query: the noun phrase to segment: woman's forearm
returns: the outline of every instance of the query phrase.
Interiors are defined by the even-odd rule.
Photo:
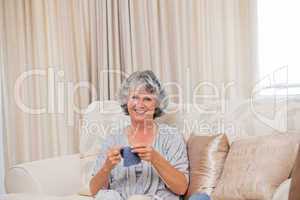
[[[97,174],[92,178],[89,184],[90,188],[90,192],[91,192],[93,196],[97,194],[98,191],[102,188],[108,188],[109,183],[108,178],[109,180],[109,175],[111,171],[112,170],[108,167],[104,165],[101,170],[99,170]]]
[[[188,182],[184,174],[175,168],[164,158],[159,154],[157,152],[157,156],[156,154],[155,159],[153,159],[152,164],[159,174],[169,189],[173,192],[179,195],[184,195],[188,187]]]
[[[96,195],[99,190],[103,188],[108,188],[109,184],[109,176],[113,168],[120,162],[121,158],[120,151],[119,147],[113,147],[109,149],[106,154],[107,157],[103,166],[91,180],[89,184],[90,188],[90,192],[91,192],[93,196]]]

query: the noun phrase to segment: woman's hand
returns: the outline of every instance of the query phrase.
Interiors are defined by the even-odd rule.
[[[188,182],[184,174],[175,168],[158,152],[153,148],[148,146],[142,145],[135,145],[137,146],[133,146],[133,150],[131,151],[138,153],[139,157],[143,160],[150,162],[151,164],[156,170],[157,171],[164,182],[171,191],[179,195],[183,195],[186,191],[188,186]]]
[[[132,151],[133,152],[137,153],[140,158],[145,161],[147,161],[151,163],[152,163],[153,160],[157,158],[158,155],[159,157],[159,154],[155,149],[150,146],[140,145],[136,145],[131,148],[133,148]]]
[[[120,148],[118,147],[114,147],[110,149],[109,149],[107,153],[107,157],[105,162],[105,166],[110,170],[111,170],[121,161]]]
[[[102,168],[97,172],[95,176],[93,176],[89,184],[92,195],[95,196],[100,189],[103,188],[108,188],[109,186],[109,176],[112,169],[120,162],[121,158],[120,152],[120,148],[116,146],[110,149],[109,149],[106,155],[106,159],[104,164]]]

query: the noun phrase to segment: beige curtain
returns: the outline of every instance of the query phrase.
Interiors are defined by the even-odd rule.
[[[73,112],[74,108],[70,104],[70,96],[74,96],[75,104],[83,108],[91,101],[97,99],[114,99],[121,82],[126,76],[136,70],[151,69],[162,79],[171,95],[179,95],[170,99],[176,102],[192,102],[196,94],[216,95],[216,88],[219,95],[211,98],[219,100],[224,95],[227,99],[240,101],[250,96],[252,88],[256,80],[256,0],[250,0],[152,0],[62,0],[34,1],[0,0],[1,30],[4,51],[4,69],[5,79],[4,83],[5,125],[5,151],[7,166],[20,162],[63,154],[76,152],[78,147],[78,127],[80,115]],[[61,95],[60,85],[49,91],[47,87],[50,76],[35,76],[25,80],[20,89],[21,100],[29,107],[39,108],[44,107],[55,113],[32,114],[24,113],[16,104],[14,97],[14,87],[17,79],[24,72],[34,69],[46,70],[49,75],[49,66],[56,72],[57,83],[65,83],[64,95]],[[68,82],[75,84],[80,81],[89,81],[96,89],[96,94],[85,88],[73,94],[68,94]],[[59,106],[65,106],[62,112]],[[196,101],[203,102],[203,98]]]
[[[207,101],[218,100],[222,98],[235,102],[239,102],[251,96],[252,89],[257,79],[257,47],[256,0],[190,0],[186,1],[178,0],[150,1],[142,0],[132,0],[128,1],[100,1],[101,6],[98,10],[103,14],[99,17],[107,23],[99,23],[103,31],[109,35],[102,38],[109,42],[98,50],[108,53],[107,59],[103,58],[103,66],[129,74],[136,70],[151,69],[167,84],[167,88],[171,94],[180,95],[172,99],[177,102],[193,102],[196,95],[210,95],[216,97],[206,99]],[[110,87],[110,94],[115,94],[120,77],[115,77],[108,81],[114,87]],[[196,99],[197,103],[205,102],[205,99]]]
[[[3,125],[4,120],[3,111],[3,96],[2,87],[3,73],[2,71],[4,67],[3,64],[3,50],[0,46],[0,195],[5,193],[4,182],[5,173],[4,156],[4,152],[3,143],[4,145],[3,137],[4,127],[3,129],[4,123]],[[2,43],[1,39],[0,41],[0,45]],[[2,27],[1,24],[0,27]]]
[[[1,38],[1,49],[4,49],[3,58],[3,72],[4,76],[3,85],[5,121],[4,146],[7,167],[17,163],[78,152],[78,129],[80,122],[80,109],[85,107],[92,101],[98,98],[99,88],[106,88],[107,86],[100,87],[97,48],[97,32],[96,1],[68,0],[31,1],[7,0],[0,0]],[[92,92],[90,88],[95,88],[96,92]]]

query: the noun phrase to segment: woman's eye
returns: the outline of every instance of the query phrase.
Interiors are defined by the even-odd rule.
[[[138,97],[136,96],[132,96],[132,99],[138,99]]]
[[[152,99],[150,98],[144,98],[145,101],[152,101]]]

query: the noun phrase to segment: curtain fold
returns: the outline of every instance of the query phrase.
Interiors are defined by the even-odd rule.
[[[4,135],[6,162],[7,166],[26,161],[34,160],[78,151],[78,131],[80,123],[80,110],[94,100],[105,100],[114,99],[122,80],[131,73],[137,70],[151,69],[159,76],[171,96],[172,101],[180,103],[187,102],[208,103],[222,99],[238,101],[249,98],[257,77],[256,43],[257,43],[256,0],[191,0],[187,1],[177,0],[91,0],[87,1],[77,0],[26,1],[8,0],[0,0],[1,46],[4,50],[4,78],[3,83],[4,92],[5,131]],[[34,108],[43,114],[31,113],[22,107]],[[25,76],[19,88],[15,88],[21,76]],[[211,98],[195,98],[197,95],[210,95]],[[28,72],[35,74],[25,78]],[[23,103],[23,107],[18,104],[18,99]]]
[[[248,0],[243,1],[239,0],[220,1],[216,0],[197,0],[183,1],[177,0],[155,1],[137,0],[115,1],[101,1],[110,12],[103,15],[108,18],[108,24],[101,24],[102,28],[109,35],[103,38],[107,43],[106,48],[98,49],[104,52],[102,65],[109,69],[120,70],[125,76],[137,70],[151,69],[166,83],[170,94],[177,96],[173,101],[193,102],[196,95],[211,95],[214,90],[218,90],[219,100],[222,94],[225,99],[238,102],[250,97],[254,86],[257,80],[257,24],[256,1]],[[109,97],[113,98],[122,77],[114,77],[109,80],[110,87]],[[209,102],[214,99],[200,99],[196,102],[202,103]],[[98,9],[104,14],[107,10],[103,10]]]
[[[165,82],[177,82],[185,92],[188,90],[195,89],[199,83],[208,82],[215,85],[219,89],[230,82],[234,82],[234,87],[228,88],[228,98],[233,99],[244,99],[250,97],[252,88],[257,78],[256,49],[256,1],[248,0],[243,1],[239,0],[222,1],[214,0],[200,0],[182,1],[178,0],[170,1],[136,1],[131,1],[131,26],[133,57],[133,68],[130,72],[136,69],[151,69],[162,78]],[[192,102],[193,97],[193,91],[189,91],[192,93],[184,93],[181,97],[186,101]],[[206,94],[210,91],[204,87],[200,87],[199,92],[193,90],[198,94]]]
[[[90,102],[99,98],[98,88],[105,88],[109,85],[105,82],[103,87],[99,81],[99,75],[97,45],[97,1],[62,1],[58,0],[48,1],[19,1],[1,0],[1,46],[4,50],[4,81],[4,92],[5,132],[4,131],[6,167],[22,162],[78,152],[78,138],[81,112]],[[102,96],[107,95],[103,92]]]
[[[4,81],[3,72],[3,67],[4,69],[3,61],[4,55],[3,57],[4,50],[2,45],[3,43],[1,35],[0,36],[0,195],[5,193],[4,183],[5,171],[5,164],[4,144],[4,120],[4,116],[3,107],[4,109],[3,102],[4,97],[3,94],[3,79]],[[0,29],[4,28],[3,27],[3,25],[1,21],[0,22]],[[0,0],[0,7],[2,5]]]

